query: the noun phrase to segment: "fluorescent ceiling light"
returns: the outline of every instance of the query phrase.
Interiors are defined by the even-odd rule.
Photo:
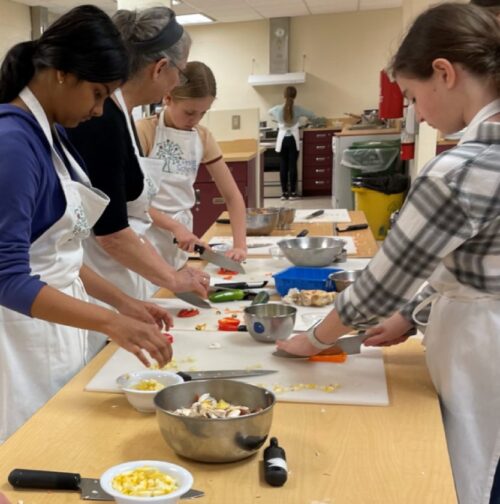
[[[194,14],[180,15],[176,16],[176,19],[180,24],[185,25],[202,24],[211,23],[215,20],[201,13],[196,13],[198,14]]]
[[[172,4],[173,6],[177,6],[181,4],[182,4],[182,0],[172,0]]]

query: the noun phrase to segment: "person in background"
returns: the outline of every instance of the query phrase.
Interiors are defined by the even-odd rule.
[[[356,282],[337,296],[335,309],[313,330],[277,345],[293,354],[310,355],[334,344],[338,337],[353,328],[365,326],[400,310],[381,325],[369,330],[365,345],[387,345],[405,340],[404,334],[418,321],[428,320],[425,335],[426,357],[429,372],[440,398],[447,441],[458,496],[461,504],[499,504],[498,469],[500,449],[500,286],[500,27],[495,17],[485,9],[472,5],[446,3],[427,10],[418,17],[404,39],[392,62],[393,73],[406,98],[414,103],[418,118],[446,133],[468,126],[458,145],[430,161],[413,183],[399,218],[377,254]],[[427,278],[430,285],[409,301]]]
[[[471,4],[488,9],[491,12],[498,18],[500,18],[500,0],[471,0]]]
[[[297,163],[300,147],[299,120],[303,117],[310,119],[314,118],[315,114],[295,104],[295,99],[297,95],[297,89],[292,86],[287,86],[284,91],[285,104],[280,105],[276,105],[267,112],[278,124],[278,134],[276,144],[276,152],[280,153],[280,180],[282,191],[281,200],[297,199]]]
[[[209,275],[193,268],[185,268],[178,272],[161,257],[145,236],[152,222],[149,212],[150,203],[158,187],[157,176],[161,171],[162,161],[144,157],[137,140],[134,123],[131,114],[134,107],[159,102],[165,94],[179,84],[190,47],[190,37],[177,22],[173,11],[166,7],[152,7],[141,11],[118,10],[113,17],[114,22],[120,32],[128,50],[130,62],[130,77],[112,96],[104,105],[103,115],[67,131],[69,137],[81,154],[86,164],[92,183],[110,198],[110,203],[93,228],[93,234],[85,245],[86,261],[109,280],[130,295],[143,299],[152,295],[157,286],[167,288],[175,292],[193,291],[206,298]],[[95,334],[95,345],[98,349],[104,344],[104,340]]]
[[[193,232],[193,219],[191,209],[195,203],[194,183],[196,179],[200,163],[204,164],[215,183],[227,206],[233,234],[233,248],[225,254],[236,261],[243,261],[246,257],[246,212],[243,197],[228,167],[222,157],[222,153],[210,130],[198,124],[212,105],[216,97],[216,80],[210,68],[203,63],[194,61],[187,64],[183,72],[188,82],[175,88],[164,97],[165,107],[158,117],[154,116],[137,122],[137,129],[143,151],[149,157],[163,160],[164,164],[161,175],[160,190],[153,199],[150,211],[154,224],[148,231],[147,236],[167,262],[178,268],[184,266],[187,260],[187,252],[193,252],[195,243],[206,246]],[[178,243],[179,247],[174,244],[174,237]]]
[[[157,326],[170,325],[171,319],[165,311],[153,305],[132,299],[84,265],[82,244],[109,201],[102,193],[91,186],[78,155],[66,139],[63,129],[55,125],[72,126],[102,114],[104,100],[128,77],[127,53],[118,31],[106,14],[94,6],[82,6],[69,11],[48,28],[38,40],[18,44],[8,51],[0,69],[0,401],[0,442],[4,441],[89,361],[87,329],[104,333],[147,365],[144,349],[163,366],[171,359],[171,348]],[[87,293],[115,307],[116,312],[89,303]]]

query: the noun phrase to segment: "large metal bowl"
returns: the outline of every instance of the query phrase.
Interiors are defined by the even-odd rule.
[[[269,303],[265,304],[254,305],[244,308],[244,318],[247,329],[251,336],[257,341],[267,343],[272,343],[278,340],[282,340],[287,339],[293,331],[297,310],[295,307],[278,303]]]
[[[361,274],[363,270],[346,270],[341,272],[332,273],[328,278],[334,282],[335,286],[337,292],[341,292],[355,282],[355,281]]]
[[[264,444],[270,430],[275,397],[273,393],[266,389],[238,381],[214,379],[215,380],[198,380],[172,386],[160,391],[155,397],[159,427],[166,442],[177,454],[190,459],[205,462],[230,462],[240,460],[252,455]],[[227,402],[249,407],[258,411],[248,415],[232,418],[194,418],[176,415],[172,412],[181,407],[189,408],[204,392],[219,400],[223,399]]]
[[[279,219],[279,208],[247,208],[246,219],[247,236],[256,236],[269,235],[277,226]]]
[[[282,240],[278,242],[278,245],[285,256],[292,263],[297,266],[322,267],[331,265],[334,260],[341,254],[345,244],[343,240],[337,238],[327,237],[302,237]]]

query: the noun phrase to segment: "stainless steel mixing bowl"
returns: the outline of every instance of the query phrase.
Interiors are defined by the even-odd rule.
[[[337,238],[327,237],[302,237],[282,240],[278,242],[278,245],[285,256],[292,263],[297,266],[322,267],[330,265],[341,254],[345,244],[343,240]]]
[[[253,455],[264,443],[270,430],[275,399],[274,394],[266,389],[242,382],[227,380],[215,379],[213,380],[198,380],[172,386],[160,391],[155,397],[156,412],[160,430],[166,442],[177,454],[190,459],[205,462],[228,462],[240,460]],[[177,415],[171,412],[182,407],[189,408],[203,393],[208,393],[217,400],[223,399],[228,403],[245,406],[258,411],[245,416],[230,418],[194,418]]]
[[[256,236],[269,235],[277,226],[279,219],[279,208],[248,208],[247,211],[246,216],[247,236]]]
[[[297,310],[296,308],[288,305],[277,303],[268,303],[266,304],[255,305],[244,308],[244,320],[248,331],[253,338],[257,341],[267,343],[271,343],[288,338],[293,331]]]
[[[279,216],[278,220],[277,229],[286,230],[290,229],[290,225],[294,222],[296,210],[295,208],[281,207],[279,209]]]
[[[356,279],[360,276],[363,270],[346,270],[330,274],[328,278],[334,282],[335,286],[337,292],[341,292],[353,283],[354,283]]]

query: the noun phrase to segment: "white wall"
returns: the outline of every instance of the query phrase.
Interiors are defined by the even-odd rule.
[[[387,63],[399,41],[402,29],[402,9],[381,10],[297,17],[291,17],[291,27],[289,71],[307,71],[307,83],[298,85],[298,103],[312,110],[318,115],[329,117],[342,116],[344,112],[358,112],[365,108],[377,108],[379,91],[379,72]],[[194,41],[189,59],[205,61],[213,70],[218,81],[218,98],[213,105],[213,109],[260,108],[264,120],[269,107],[282,102],[283,86],[252,87],[247,82],[248,75],[252,72],[256,74],[269,73],[269,20],[251,22],[221,24],[187,27]]]
[[[0,0],[0,61],[2,61],[7,51],[14,45],[20,42],[31,39],[31,27],[30,10],[28,6],[7,0]]]

